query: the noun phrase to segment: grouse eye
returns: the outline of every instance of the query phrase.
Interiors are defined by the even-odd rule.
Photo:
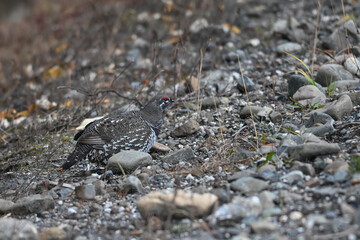
[[[162,97],[162,101],[166,102],[170,100],[169,99],[168,97],[164,97],[163,99]]]

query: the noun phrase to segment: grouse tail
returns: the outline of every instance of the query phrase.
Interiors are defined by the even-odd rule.
[[[69,169],[70,168],[79,161],[83,160],[90,151],[92,149],[90,145],[86,144],[77,144],[74,150],[68,157],[66,162],[61,166],[60,171],[64,171]]]

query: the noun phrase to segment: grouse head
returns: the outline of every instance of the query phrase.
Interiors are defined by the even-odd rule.
[[[160,97],[162,98],[155,97],[141,110],[143,118],[149,122],[153,127],[160,128],[163,122],[163,118],[162,114],[165,108],[175,101],[168,97]]]

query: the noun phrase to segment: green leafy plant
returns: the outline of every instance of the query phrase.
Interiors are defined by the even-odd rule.
[[[351,156],[350,157],[350,165],[349,163],[350,167],[349,171],[353,173],[357,172],[360,172],[360,156],[358,155],[353,155]]]
[[[326,90],[329,97],[332,97],[334,95],[335,91],[335,84],[332,78],[332,77],[331,75],[330,83],[327,87],[327,90]]]
[[[304,76],[311,85],[316,86],[316,83],[313,77],[313,73],[312,72],[305,62],[304,62],[300,59],[294,55],[290,53],[286,52],[283,52],[286,54],[291,57],[292,57],[298,61],[305,69],[306,70],[300,69],[302,68],[297,67],[297,71],[301,73],[300,74]]]
[[[313,110],[322,108],[326,105],[321,104],[320,102],[316,102],[312,104],[304,105],[302,104],[298,101],[292,98],[289,99],[294,103],[296,104],[294,105],[289,105],[293,108],[299,110]]]

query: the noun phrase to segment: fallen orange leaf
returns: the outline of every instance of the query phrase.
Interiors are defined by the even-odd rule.
[[[54,50],[56,51],[54,52],[59,53],[68,48],[68,44],[67,43],[63,43],[65,44],[62,44]]]

